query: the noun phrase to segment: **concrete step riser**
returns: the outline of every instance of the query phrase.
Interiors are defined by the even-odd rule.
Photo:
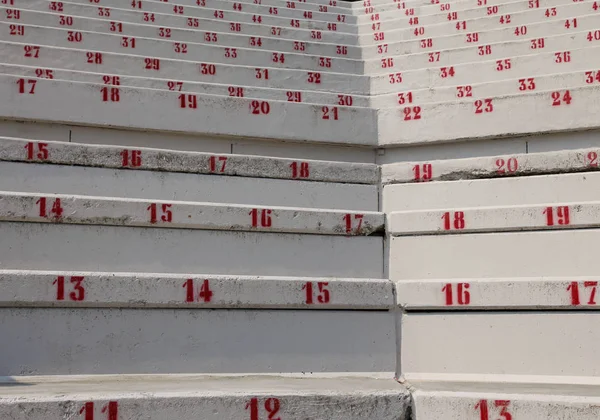
[[[467,20],[455,20],[426,25],[416,22],[408,28],[385,31],[385,42],[389,43],[401,41],[408,41],[423,38],[435,38],[447,36],[462,36],[462,42],[466,44],[468,35],[474,43],[485,43],[487,37],[492,36],[499,30],[510,31],[514,39],[523,38],[532,38],[537,36],[532,31],[541,24],[554,24],[554,32],[565,32],[577,30],[580,18],[587,15],[594,15],[595,11],[591,10],[589,4],[581,3],[553,7],[556,11],[550,10],[546,17],[546,9],[529,9],[525,11],[511,13],[508,15],[499,13],[484,17]],[[361,35],[361,40],[364,44],[381,43],[373,40],[373,34]],[[377,53],[377,45],[365,45],[364,53],[368,56]],[[573,23],[569,29],[565,27],[566,20],[577,17],[577,27],[573,28]],[[554,34],[552,32],[542,34],[542,36]],[[476,32],[478,41],[473,39]],[[524,32],[521,26],[527,26]],[[518,35],[514,32],[519,27]],[[506,17],[510,15],[510,22]]]
[[[117,9],[134,10],[168,14],[176,13],[188,17],[194,17],[208,19],[218,19],[228,22],[251,23],[255,23],[285,28],[288,27],[298,29],[328,31],[342,33],[352,34],[357,35],[357,28],[355,23],[348,23],[337,21],[337,14],[331,14],[331,22],[326,21],[308,20],[303,16],[305,12],[277,7],[277,14],[270,14],[264,15],[257,13],[236,12],[232,10],[223,10],[211,9],[197,6],[194,1],[194,6],[182,6],[174,13],[173,4],[155,1],[143,0],[141,10],[139,7],[123,6],[123,3],[116,0],[102,0],[101,6]],[[89,1],[79,0],[72,0],[68,3],[89,4]],[[290,10],[292,16],[284,17],[279,17],[279,10],[283,13],[290,15]],[[355,18],[349,15],[348,20]],[[218,14],[215,18],[215,12]]]
[[[291,372],[386,372],[394,370],[395,356],[395,317],[389,312],[366,311],[245,310],[133,309],[3,308],[0,312],[0,330],[7,341],[3,348],[3,356],[0,366],[0,375],[16,375],[193,373],[268,373]],[[51,349],[45,344],[49,339],[54,343]]]
[[[179,41],[194,45],[223,46],[260,51],[276,51],[282,53],[313,55],[354,59],[361,59],[361,49],[356,46],[336,45],[317,43],[309,41],[297,41],[278,39],[272,36],[257,37],[188,29],[181,29],[137,23],[121,22],[112,10],[110,20],[104,19],[95,19],[76,16],[72,20],[72,25],[64,25],[65,16],[61,14],[44,13],[31,10],[5,8],[0,16],[5,16],[5,12],[9,10],[18,10],[20,20],[8,19],[4,18],[3,21],[14,24],[15,22],[30,25],[35,25],[72,30],[112,34],[116,32],[122,36],[132,36],[138,38],[152,38],[168,40],[174,42]]]
[[[93,196],[182,201],[193,201],[270,206],[289,206],[331,209],[335,208],[377,211],[377,186],[265,179],[260,178],[235,177],[111,169],[107,168],[75,167],[64,165],[46,165],[3,162],[0,165],[0,191],[75,194]]]
[[[144,57],[103,52],[79,50],[64,48],[57,48],[36,44],[5,43],[0,41],[0,52],[1,62],[11,64],[19,64],[38,68],[61,69],[65,67],[64,62],[70,62],[69,69],[94,72],[109,75],[114,74],[153,78],[158,77],[173,81],[173,90],[179,89],[177,82],[193,81],[209,83],[222,83],[234,86],[251,86],[289,90],[315,90],[335,93],[368,95],[370,89],[368,76],[272,68],[271,67],[233,66],[217,63],[174,60],[159,58],[158,71],[150,57]],[[319,73],[321,83],[317,84],[309,81],[310,73]],[[42,71],[41,77],[48,77]],[[173,79],[175,74],[179,79]],[[311,80],[316,80],[314,75]]]
[[[380,237],[358,237],[350,239],[343,236],[333,236],[244,232],[204,231],[200,230],[141,228],[93,225],[79,225],[2,222],[3,240],[1,245],[3,257],[3,265],[6,269],[65,270],[89,270],[135,272],[185,273],[201,271],[208,274],[271,275],[298,276],[350,276],[360,278],[382,278],[381,248],[384,240]]]
[[[179,419],[183,420],[216,419],[304,419],[361,420],[368,418],[387,420],[409,420],[410,395],[406,388],[392,379],[391,374],[315,375],[297,375],[280,376],[260,375],[219,376],[205,375],[114,376],[73,378],[69,377],[52,378],[26,377],[3,382],[3,394],[0,398],[0,412],[3,418],[38,420],[52,418],[88,418],[119,420],[137,420],[141,418],[150,420]],[[20,395],[26,388],[27,396]],[[56,397],[49,394],[61,395]]]
[[[52,45],[68,48],[75,48],[93,51],[96,50],[126,54],[144,55],[153,58],[163,58],[193,60],[203,60],[214,63],[220,63],[281,68],[288,68],[345,73],[350,74],[363,74],[363,62],[358,60],[303,55],[294,53],[282,53],[267,51],[258,51],[245,48],[213,46],[195,43],[171,41],[165,41],[157,39],[133,37],[118,35],[25,25],[17,25],[23,29],[23,35],[12,36],[11,24],[0,22],[0,39],[9,42],[15,42],[35,44],[44,44],[44,40],[53,39]]]
[[[371,107],[372,99],[367,96],[350,95],[311,91],[289,90],[266,88],[256,88],[244,86],[230,86],[219,84],[214,84],[191,82],[174,82],[173,80],[119,76],[121,86],[197,93],[205,95],[214,95],[234,97],[241,97],[273,101],[300,103],[320,104],[334,106],[350,105],[357,107]],[[0,64],[0,73],[15,75],[31,78],[50,76],[55,79],[98,84],[103,84],[107,74],[84,72],[76,72],[53,69],[43,69],[34,67],[12,66]],[[395,97],[390,99],[381,105],[388,106],[394,106]]]
[[[354,310],[369,309],[391,309],[395,304],[391,281],[379,279],[365,279],[235,276],[130,274],[122,273],[74,272],[0,271],[0,307],[38,307],[117,308],[176,308],[199,309],[217,308],[224,309],[300,309],[315,310],[350,309]]]
[[[34,0],[17,5],[22,9],[45,11],[59,15],[66,15],[79,16],[100,19],[113,20],[173,28],[191,29],[201,31],[210,28],[211,32],[236,35],[241,34],[254,36],[277,37],[283,39],[303,41],[313,41],[318,40],[328,43],[338,43],[342,45],[357,45],[357,35],[330,31],[317,31],[293,28],[288,25],[281,27],[274,27],[259,23],[244,23],[224,21],[207,18],[189,17],[164,13],[139,11],[139,9],[132,10],[109,8],[108,14],[104,7],[92,6],[88,4],[80,4],[61,1],[62,7],[50,5],[47,0]]]
[[[50,121],[68,121],[72,123],[101,126],[111,125],[116,127],[174,131],[193,133],[210,133],[260,137],[271,137],[278,133],[288,133],[279,136],[280,139],[318,141],[326,143],[340,142],[367,145],[377,141],[371,129],[375,124],[376,110],[362,108],[337,107],[281,102],[271,102],[240,98],[232,98],[130,88],[113,85],[95,85],[43,79],[20,79],[14,76],[0,76],[0,90],[2,94],[14,99],[0,111],[0,115],[10,119],[32,119]],[[49,106],[58,97],[65,99],[65,106],[60,108]],[[167,119],[156,119],[155,115],[164,115],[166,109],[174,109]],[[98,98],[96,102],[90,101],[92,92]],[[313,133],[306,133],[309,127]]]
[[[409,22],[411,18],[419,17],[419,26],[448,22],[448,15],[451,14],[452,20],[463,21],[489,16],[499,16],[535,9],[539,10],[539,20],[543,21],[550,17],[545,15],[546,9],[559,6],[564,6],[565,2],[561,0],[547,0],[529,5],[529,1],[501,2],[488,0],[483,5],[470,4],[466,5],[451,3],[446,3],[421,7],[406,3],[406,8],[399,10],[397,4],[388,11],[380,11],[374,10],[372,14],[366,14],[359,19],[359,34],[369,33],[373,23],[380,23],[378,30],[393,30],[403,27],[411,26]],[[589,3],[589,13],[595,13]],[[378,20],[370,15],[380,15]],[[393,8],[402,13],[397,13]]]
[[[384,234],[384,217],[382,213],[349,213],[345,211],[327,211],[285,207],[259,207],[205,203],[195,203],[176,201],[154,201],[66,195],[31,194],[0,192],[0,220],[15,222],[78,224],[185,229],[213,230],[331,235],[358,236],[368,236],[374,234]]]
[[[514,177],[499,179],[486,179],[482,180],[388,185],[384,187],[383,198],[383,209],[386,213],[394,211],[429,210],[438,209],[462,209],[475,207],[527,205],[582,202],[600,200],[600,194],[596,193],[596,187],[600,182],[600,172],[579,174],[561,174],[526,177]]]
[[[413,279],[467,278],[530,277],[546,276],[550,277],[581,276],[589,275],[590,271],[589,267],[594,264],[595,256],[590,250],[599,231],[595,229],[583,230],[566,230],[550,232],[533,232],[423,236],[392,236],[390,243],[390,266],[389,275],[391,280]],[[419,258],[425,251],[436,263],[434,267],[423,265]],[[452,254],[448,257],[448,249],[461,250]]]
[[[599,83],[595,78],[600,65],[600,61],[596,59],[598,47],[591,48],[580,48],[563,51],[549,51],[541,53],[521,56],[511,56],[498,59],[488,59],[477,62],[456,65],[447,60],[435,62],[436,67],[431,66],[427,69],[397,72],[372,78],[374,94],[386,93],[393,89],[399,92],[406,92],[411,89],[425,88],[452,87],[458,92],[457,86],[462,86],[464,91],[470,85],[472,91],[476,83],[500,81],[507,79],[527,79],[532,78],[536,81],[536,76],[581,71],[585,78],[579,85]],[[528,86],[525,91],[514,91],[510,93],[522,93],[532,90]],[[588,79],[587,71],[593,72],[592,78]],[[518,87],[522,86],[519,81]]]
[[[299,160],[248,155],[187,152],[142,147],[126,148],[116,146],[94,145],[68,142],[46,141],[0,137],[0,160],[14,162],[43,163],[121,169],[146,170],[183,173],[208,174],[219,176],[232,176],[307,181],[338,182],[344,184],[359,184],[376,185],[379,180],[378,166],[373,164],[311,160]]]
[[[600,318],[600,313],[575,313],[552,311],[548,312],[482,313],[476,315],[447,313],[429,314],[409,314],[402,317],[402,368],[407,376],[439,372],[444,374],[513,375],[537,375],[597,378],[600,373],[594,361],[599,350],[598,330],[594,327]],[[477,413],[474,409],[470,417],[460,417],[477,419]],[[505,341],[496,339],[499,337],[511,337]],[[554,411],[549,418],[555,418],[558,413]],[[521,411],[515,410],[514,415],[520,415]],[[502,390],[502,385],[498,384],[497,390]],[[559,389],[557,384],[555,392],[560,393]],[[549,417],[527,417],[540,419]],[[517,399],[522,395],[513,394]],[[542,414],[533,410],[532,414]],[[431,334],[422,334],[427,330]],[[457,417],[440,417],[446,419]]]
[[[497,178],[508,177],[597,171],[600,152],[599,148],[590,148],[549,152],[543,152],[526,154],[518,153],[506,155],[473,158],[410,162],[405,162],[382,165],[382,181],[383,185],[419,182],[442,181],[456,181],[464,179]]]

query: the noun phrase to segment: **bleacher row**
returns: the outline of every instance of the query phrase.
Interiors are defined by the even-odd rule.
[[[0,337],[0,419],[171,420],[203,419],[596,420],[600,414],[598,351],[595,236],[600,228],[599,146],[596,134],[600,75],[600,2],[549,0],[361,0],[242,0],[0,0]]]

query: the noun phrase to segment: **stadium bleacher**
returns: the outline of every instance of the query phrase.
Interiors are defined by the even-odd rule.
[[[595,235],[600,229],[599,158],[600,2],[589,0],[364,0],[352,2],[337,0],[0,0],[0,293],[0,420],[334,419],[345,420],[596,420],[600,415],[598,308]]]

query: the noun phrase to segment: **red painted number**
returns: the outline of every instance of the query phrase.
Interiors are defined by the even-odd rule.
[[[275,398],[267,398],[263,405],[265,411],[267,415],[266,420],[281,420],[281,417],[276,415],[280,412],[279,411],[281,405],[279,399]],[[246,405],[245,408],[250,411],[250,420],[263,420],[266,418],[260,416],[260,412],[259,399],[255,397],[250,400]]]
[[[502,418],[497,420],[512,420],[512,415],[508,412],[508,408],[511,402],[507,400],[494,400],[494,406],[499,410],[499,414]],[[494,420],[490,418],[488,400],[480,400],[475,406],[475,410],[479,411],[480,415],[480,420]]]
[[[158,222],[159,220],[166,223],[172,222],[172,211],[168,209],[172,208],[172,204],[161,204],[159,208],[156,203],[152,203],[147,209],[150,213],[150,223],[154,224]],[[160,220],[158,213],[160,208]]]
[[[515,173],[518,169],[518,163],[517,159],[513,157],[506,160],[504,158],[500,158],[496,160],[497,173],[500,174],[511,173]]]
[[[249,214],[251,217],[251,221],[252,227],[262,227],[267,228],[272,226],[272,216],[271,218],[272,210],[270,209],[264,209],[260,210],[255,208],[250,211]]]
[[[193,279],[187,279],[183,286],[185,290],[186,294],[186,303],[204,302],[206,303],[210,302],[214,294],[210,287],[209,280],[207,279],[203,280],[199,291],[196,296],[197,285],[195,285]]]
[[[316,301],[319,303],[324,304],[330,303],[330,292],[327,288],[328,286],[328,282],[316,282],[318,293]],[[306,282],[302,289],[306,291],[306,298],[305,303],[310,305],[315,303],[314,296],[314,287],[313,282]]]
[[[86,277],[80,276],[70,276],[70,282],[73,286],[73,290],[68,294],[68,298],[73,301],[85,301],[85,290],[82,283]],[[61,301],[65,300],[65,276],[59,276],[53,281],[52,285],[56,285],[56,300]]]
[[[325,120],[338,120],[339,118],[338,108],[336,107],[332,107],[324,106],[321,108],[322,114],[322,119]]]
[[[551,97],[552,95],[553,103],[552,101],[552,106],[560,106],[564,104],[569,105],[570,105],[572,101],[572,97],[569,90],[567,90],[564,94],[560,92],[552,92]]]
[[[24,147],[27,152],[27,160],[41,160],[41,161],[49,159],[48,143],[38,143],[30,142]],[[38,150],[36,154],[36,149]],[[37,144],[37,148],[36,147]]]
[[[468,289],[470,288],[470,283],[458,283],[454,285],[450,283],[446,283],[442,289],[445,296],[445,306],[462,305],[470,305],[470,293]],[[452,287],[456,285],[456,289]]]
[[[412,169],[413,171],[415,181],[424,182],[432,180],[432,164],[428,163],[424,164],[420,164],[414,165]]]
[[[570,293],[571,299],[571,305],[576,306],[581,305],[580,283],[573,281],[575,282],[571,282],[567,289]],[[586,305],[595,305],[597,304],[595,299],[597,290],[598,282],[596,281],[585,281],[581,283],[585,289],[590,289],[589,294]]]
[[[556,207],[547,207],[543,212],[546,216],[546,226],[563,225],[570,225],[570,212],[568,206],[558,206]]]
[[[308,178],[310,174],[309,167],[309,163],[307,162],[293,162],[289,165],[292,170],[292,177],[293,179],[302,178]]]
[[[493,104],[492,99],[485,99],[483,100],[477,100],[474,102],[475,110],[475,114],[489,113],[493,112]]]
[[[209,159],[209,164],[210,172],[212,173],[221,172],[219,173],[224,173],[226,166],[227,161],[227,157],[225,156],[211,156]]]
[[[458,211],[454,212],[445,212],[442,217],[443,223],[443,230],[461,230],[465,228],[465,216],[463,211]]]
[[[129,167],[134,168],[141,167],[142,163],[142,150],[132,150],[124,149],[120,154],[122,158],[122,167]]]
[[[106,420],[118,420],[118,401],[111,401],[102,407],[101,412],[105,417]],[[85,414],[85,420],[94,420],[95,406],[95,402],[86,402],[83,407],[79,410],[79,414]]]
[[[57,219],[61,217],[63,213],[63,209],[61,203],[61,198],[56,198],[52,204],[51,208],[48,208],[47,203],[47,197],[41,197],[35,202],[39,207],[39,217],[51,217]],[[48,216],[49,212],[53,216]]]
[[[255,115],[265,115],[270,113],[270,105],[267,101],[263,101],[253,100],[250,104],[250,109],[252,114]]]
[[[345,223],[346,233],[349,234],[353,232],[359,234],[362,227],[362,223],[364,216],[363,214],[346,214],[343,218]]]

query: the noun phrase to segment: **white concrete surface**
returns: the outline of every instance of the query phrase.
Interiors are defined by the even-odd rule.
[[[159,77],[177,82],[192,81],[211,83],[224,83],[236,86],[249,86],[284,89],[303,90],[314,90],[316,85],[321,91],[349,94],[368,94],[370,85],[368,76],[321,72],[321,84],[317,85],[308,81],[307,71],[302,70],[273,68],[267,63],[260,67],[189,61],[160,58],[158,70],[146,68],[146,57],[105,52],[85,51],[68,48],[58,48],[40,45],[38,65],[42,68],[60,69],[66,67],[65,62],[69,63],[68,69],[130,76]],[[0,42],[0,62],[30,66],[36,65],[35,52],[31,57],[27,57],[21,44]],[[99,64],[95,63],[99,56]]]
[[[542,375],[572,377],[585,377],[598,380],[599,370],[595,362],[599,344],[597,324],[600,314],[595,312],[577,312],[544,311],[540,312],[426,313],[402,315],[401,369],[409,379],[411,374],[426,374],[531,375]]]
[[[373,164],[346,162],[284,159],[236,154],[216,154],[185,152],[144,147],[131,149],[116,146],[94,145],[80,143],[45,141],[0,137],[0,161],[28,162],[91,167],[204,174],[212,174],[218,176],[230,176],[332,182],[347,184],[376,184],[378,180],[378,167]]]
[[[412,388],[413,408],[418,414],[417,418],[446,420],[465,419],[479,420],[484,417],[481,412],[487,408],[488,419],[519,419],[524,418],[532,420],[560,419],[567,420],[592,420],[597,418],[600,413],[597,383],[586,385],[556,384],[544,385],[511,383],[446,381],[448,382],[424,381],[409,381]]]
[[[395,304],[391,281],[380,279],[324,278],[304,277],[278,277],[156,274],[112,273],[90,272],[51,272],[43,271],[5,270],[0,272],[0,306],[5,307],[31,306],[36,307],[61,307],[162,308],[170,307],[191,308],[229,308],[233,309],[256,308],[298,309],[391,309]]]
[[[515,176],[528,176],[537,175],[595,171],[599,164],[600,148],[581,149],[534,153],[526,154],[518,153],[507,155],[471,158],[424,161],[402,162],[381,165],[381,175],[383,184],[409,183],[414,182],[447,181],[487,178],[497,178]]]
[[[440,182],[386,185],[383,190],[383,211],[387,213],[394,211],[404,211],[446,209],[460,210],[464,208],[499,206],[527,205],[596,201],[600,200],[600,195],[595,185],[600,182],[600,174],[593,172],[591,173],[573,173],[518,177]]]
[[[8,99],[0,109],[0,116],[9,119],[25,119],[102,126],[114,126],[132,129],[138,129],[260,137],[294,140],[309,140],[330,143],[349,143],[373,146],[376,140],[372,128],[375,124],[376,114],[375,110],[364,108],[337,107],[235,98],[154,90],[43,79],[27,79],[27,93],[19,94],[18,77],[0,74],[0,94]],[[116,100],[103,101],[103,95],[112,94],[115,90],[119,92]],[[56,97],[63,97],[65,106],[52,107]],[[166,108],[177,111],[165,113]],[[30,93],[35,80],[34,94]],[[309,128],[314,133],[306,133]]]
[[[565,203],[529,206],[493,207],[455,209],[432,211],[404,212],[393,212],[388,214],[388,232],[394,236],[433,234],[454,234],[482,232],[531,231],[565,229],[600,228],[600,203],[594,202],[584,202],[582,203]]]
[[[337,21],[337,14],[328,14],[332,20],[329,22],[325,21],[309,20],[304,17],[304,11],[291,9],[286,10],[285,7],[277,7],[277,13],[268,14],[269,7],[267,7],[267,14],[239,12],[233,10],[232,8],[228,10],[222,10],[199,7],[193,2],[193,6],[184,6],[175,13],[184,15],[188,17],[215,19],[215,12],[223,12],[217,14],[216,19],[230,22],[251,23],[261,23],[259,24],[281,27],[293,27],[299,29],[330,31],[352,34],[357,34],[357,24]],[[166,4],[158,1],[144,0],[142,5],[142,9],[136,8],[143,11],[145,5],[149,12],[155,12],[169,14],[173,14],[173,4],[178,5],[183,5],[179,2]],[[102,0],[102,5],[106,7],[117,8],[122,8],[123,4],[115,0]],[[72,0],[73,3],[89,4],[90,3],[80,0]],[[279,16],[279,10],[288,17]],[[295,22],[293,26],[291,24],[292,18]],[[348,21],[352,18],[348,17]]]
[[[315,91],[248,87],[249,86],[231,86],[215,83],[202,83],[186,81],[184,82],[165,79],[124,76],[118,76],[121,86],[145,88],[234,97],[241,97],[271,101],[278,101],[317,104],[333,106],[346,106],[367,107],[371,106],[371,96],[353,95]],[[30,78],[41,77],[90,83],[103,84],[107,75],[102,73],[68,71],[57,69],[42,69],[35,67],[16,66],[0,64],[0,74],[10,74]],[[389,105],[393,106],[397,99],[394,94],[394,98],[387,98]],[[148,61],[152,64],[156,62]],[[454,90],[451,94],[455,95]]]
[[[338,43],[342,45],[355,46],[358,39],[356,35],[342,32],[326,31],[315,31],[303,29],[295,29],[288,24],[280,27],[276,26],[272,27],[258,22],[246,23],[214,19],[214,15],[209,18],[193,17],[189,18],[185,15],[173,14],[171,9],[168,14],[137,9],[124,9],[110,7],[109,16],[99,16],[98,7],[104,7],[90,4],[63,2],[63,11],[48,9],[47,0],[36,0],[18,4],[19,8],[46,11],[60,15],[68,14],[74,17],[73,23],[75,24],[75,17],[79,16],[116,21],[139,23],[146,25],[153,25],[171,28],[182,28],[198,30],[210,28],[210,32],[217,33],[217,40],[220,35],[237,34],[254,35],[304,41],[315,41],[319,35],[319,40],[330,43]],[[296,3],[297,6],[305,3]],[[205,32],[201,32],[203,38]]]
[[[15,269],[78,271],[110,271],[160,273],[193,273],[199,271],[206,274],[268,275],[333,277],[382,278],[382,237],[355,237],[294,234],[247,232],[209,231],[180,229],[134,228],[130,227],[2,222],[3,239],[0,243],[2,269]]]
[[[0,367],[0,376],[24,375],[178,373],[380,372],[392,372],[395,367],[395,320],[393,314],[387,311],[235,310],[157,309],[2,308],[0,312],[0,331],[5,339]]]
[[[232,33],[220,33],[209,31],[199,31],[189,27],[175,28],[143,24],[143,14],[139,12],[134,23],[119,20],[118,9],[115,14],[111,9],[110,19],[97,19],[98,11],[94,10],[95,14],[94,18],[75,16],[71,25],[67,25],[70,30],[104,33],[115,33],[116,30],[124,36],[162,39],[189,43],[213,45],[215,36],[219,45],[261,51],[261,50],[276,51],[283,53],[309,54],[334,57],[338,56],[339,46],[306,40],[301,42],[297,41],[277,38],[271,34],[259,37]],[[29,25],[36,25],[48,27],[65,28],[64,22],[57,13],[39,12],[39,5],[29,5],[29,10],[17,9],[20,13],[20,21],[25,22]],[[342,58],[361,59],[361,48],[353,45],[345,45],[345,53]],[[10,23],[15,21],[6,18],[6,14],[2,12],[3,21]],[[139,48],[136,40],[136,49]],[[193,20],[192,25],[197,24]],[[192,54],[191,49],[187,53]]]
[[[92,196],[145,199],[149,200],[206,202],[240,204],[264,206],[279,206],[309,208],[340,209],[359,211],[377,211],[377,187],[373,185],[362,185],[260,178],[255,177],[222,176],[150,171],[145,171],[63,165],[52,165],[32,163],[0,162],[0,190],[16,192],[74,194]]]
[[[384,217],[383,213],[367,212],[359,213],[351,212],[283,207],[257,207],[227,204],[169,201],[155,201],[70,195],[13,193],[0,191],[0,220],[12,222],[50,223],[123,226],[132,227],[150,227],[174,229],[221,230],[228,231],[315,234],[323,235],[366,236],[377,234],[383,235],[384,227]]]
[[[470,86],[477,84],[504,80],[508,78],[516,81],[509,93],[524,93],[519,89],[520,85],[517,79],[528,79],[533,78],[535,82],[537,76],[574,72],[581,72],[581,80],[576,86],[598,83],[593,76],[590,83],[586,72],[592,71],[594,76],[599,65],[596,61],[597,48],[591,45],[569,50],[571,61],[566,62],[562,59],[557,63],[557,52],[549,51],[526,55],[510,57],[510,69],[498,71],[498,68],[506,69],[506,62],[502,61],[500,68],[499,61],[507,58],[479,60],[463,64],[457,64],[450,61],[442,62],[434,67],[415,70],[401,71],[398,77],[395,72],[372,77],[372,94],[380,94],[394,92],[405,92],[411,89],[445,87]],[[450,76],[449,67],[453,68],[455,76]],[[447,68],[446,72],[442,71],[443,66]],[[529,86],[526,91],[531,91]]]
[[[598,283],[598,277],[568,277],[564,278],[544,277],[536,277],[523,278],[515,277],[513,278],[483,278],[412,280],[400,280],[395,283],[398,305],[406,311],[417,310],[441,310],[445,309],[472,310],[497,310],[501,309],[510,310],[529,309],[527,310],[576,309],[592,310],[600,308],[598,304],[600,297],[597,293]]]
[[[282,60],[281,53],[238,47],[231,47],[190,42],[167,41],[160,38],[148,38],[129,36],[115,32],[102,33],[79,30],[73,30],[23,24],[24,34],[17,39],[10,35],[10,24],[0,21],[0,39],[7,41],[13,41],[17,40],[22,43],[33,44],[45,44],[45,40],[52,39],[51,45],[67,48],[77,47],[78,49],[95,50],[141,55],[148,57],[195,60],[204,60],[212,63],[235,64],[280,68],[291,68],[318,71],[323,70],[340,73],[351,74],[364,74],[364,61],[337,57],[331,58],[326,66],[321,65],[323,57],[296,53],[285,53]],[[100,21],[102,25],[106,26],[106,22]]]
[[[175,375],[86,377],[76,378],[65,376],[56,379],[44,377],[25,377],[21,380],[0,384],[0,410],[6,418],[17,420],[44,420],[48,418],[63,418],[74,416],[88,403],[92,403],[98,418],[102,418],[101,409],[111,401],[118,409],[118,420],[138,420],[142,418],[150,420],[178,419],[183,420],[209,419],[213,420],[232,419],[302,419],[363,420],[367,418],[382,420],[409,420],[408,413],[410,398],[408,391],[392,379],[391,375],[346,375],[340,374],[332,377],[326,376],[317,377],[300,375],[284,377],[251,375],[253,376]]]
[[[594,266],[596,258],[593,246],[598,229],[586,229],[582,230],[548,231],[505,233],[392,237],[390,241],[389,264],[389,278],[395,280],[488,278],[509,277],[549,277],[586,276],[594,272],[589,268]]]

